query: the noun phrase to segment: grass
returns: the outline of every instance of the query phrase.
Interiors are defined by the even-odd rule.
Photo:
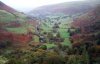
[[[48,49],[56,46],[53,42],[52,44],[49,43],[44,44],[46,45]]]
[[[11,21],[15,21],[16,19],[14,15],[16,15],[22,26],[21,27],[17,27],[17,28],[8,28],[7,26],[6,29],[11,32],[18,33],[18,34],[26,34],[29,31],[27,30],[28,28],[32,30],[32,32],[34,32],[34,28],[30,25],[25,24],[25,21],[27,21],[26,15],[23,14],[22,13],[14,13],[14,14],[12,14],[3,10],[0,10],[0,22],[11,22]],[[69,33],[68,33],[66,28],[69,28],[70,27],[70,23],[72,20],[71,18],[67,18],[67,19],[62,19],[58,21],[58,22],[61,22],[61,24],[59,29],[59,31],[62,38],[64,38],[65,39],[64,42],[62,42],[63,45],[68,45],[68,46],[71,46],[71,44],[70,42],[69,39],[68,39],[70,36],[69,36]],[[53,24],[51,25],[50,22],[44,22],[44,23],[43,22],[41,27],[44,30],[42,32],[50,32],[52,29]],[[53,43],[51,44],[51,43],[49,43],[49,42],[44,45],[47,45],[48,48],[51,48],[51,47],[57,46]],[[39,37],[34,37],[34,40],[35,42],[39,42]],[[67,24],[67,25],[64,25]],[[53,16],[52,17],[53,17]],[[56,21],[57,22],[57,21]]]
[[[6,28],[8,31],[20,34],[26,34],[27,33],[27,29],[24,27],[20,27],[16,28]]]
[[[60,34],[62,38],[65,38],[69,37],[69,33],[67,33],[67,29],[59,29]]]
[[[0,23],[7,23],[11,22],[20,21],[18,22],[22,25],[20,27],[12,28],[14,27],[9,28],[5,26],[2,26],[10,32],[12,32],[20,34],[26,34],[27,32],[27,28],[33,29],[32,30],[33,33],[34,31],[34,30],[33,26],[29,25],[26,23],[27,19],[27,16],[26,15],[19,12],[13,13],[13,14],[8,12],[4,10],[0,10]]]
[[[0,22],[11,22],[15,20],[16,20],[14,15],[10,13],[3,10],[0,10]]]
[[[11,13],[8,12],[4,10],[0,10],[0,22],[7,22],[5,23],[16,21],[20,21],[18,22],[22,23],[27,21],[27,16],[26,15],[19,12]]]
[[[34,36],[34,42],[39,42],[39,37],[38,36]]]
[[[65,39],[64,42],[61,43],[62,45],[71,46],[71,43],[69,39],[70,35],[69,37],[69,33],[68,33],[66,28],[70,28],[70,24],[72,21],[72,19],[70,18],[66,18],[68,19],[64,19],[60,20],[61,24],[59,30],[61,37]],[[42,24],[41,29],[42,27],[44,32],[49,32],[52,28],[53,25],[49,25],[51,24],[48,22],[44,24]],[[47,48],[51,48],[57,46],[53,43],[49,43],[49,42],[45,44],[47,47]],[[45,25],[46,24],[48,25]],[[65,25],[66,24],[68,25]],[[49,26],[49,27],[48,28],[48,26]]]
[[[66,38],[62,44],[63,45],[65,45],[71,47],[71,43],[69,39],[70,38]]]
[[[28,33],[28,29],[30,29],[34,34],[34,27],[30,25],[22,25],[22,26],[14,28],[10,28],[6,27],[6,28],[9,32],[13,32],[19,34],[27,34]]]

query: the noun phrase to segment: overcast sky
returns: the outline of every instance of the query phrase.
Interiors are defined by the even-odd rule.
[[[86,1],[84,0],[0,0],[1,1],[10,6],[19,11],[25,12],[29,10],[31,10],[38,7],[45,5],[49,5],[54,4],[66,2],[77,1]]]

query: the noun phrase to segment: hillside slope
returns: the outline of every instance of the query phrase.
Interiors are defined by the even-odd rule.
[[[63,3],[52,5],[44,6],[37,8],[30,12],[28,13],[33,16],[34,16],[38,15],[36,16],[41,16],[52,15],[62,13],[67,15],[71,15],[79,13],[84,13],[92,9],[93,7],[90,3],[86,2],[65,2],[67,3]]]
[[[12,8],[0,1],[0,10],[6,10],[6,11],[11,13],[18,12],[16,10]]]
[[[12,8],[1,2],[0,3],[0,42],[4,41],[6,41],[4,42],[9,41],[13,43],[20,43],[18,44],[22,43],[26,43],[30,41],[31,39],[30,40],[30,35],[28,33],[33,30],[34,32],[34,28],[38,23],[34,20],[30,18],[26,15],[23,13],[17,11]]]
[[[82,15],[79,17],[75,19],[74,18],[74,22],[72,22],[72,26],[75,30],[76,28],[76,31],[71,33],[72,38],[73,42],[73,45],[80,44],[78,45],[87,43],[91,44],[93,44],[97,45],[97,48],[98,46],[100,51],[100,12],[99,14],[100,10],[100,6],[96,6],[98,7],[94,8],[94,10],[91,10],[91,11],[87,13]]]

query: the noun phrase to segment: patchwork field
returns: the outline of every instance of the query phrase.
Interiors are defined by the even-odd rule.
[[[81,1],[77,2],[72,2],[50,5],[40,7],[25,13],[21,12],[19,12],[0,1],[0,64],[100,64],[100,12],[100,6],[95,4],[93,3],[95,2],[85,2]]]
[[[62,42],[60,43],[66,46],[71,46],[71,43],[69,39],[70,36],[68,32],[68,28],[70,28],[70,24],[72,21],[72,19],[70,18],[66,18],[64,19],[60,19],[58,22],[61,22],[60,26],[59,24],[60,29],[59,27],[58,31],[60,34],[61,38],[64,38],[64,42]],[[58,21],[56,21],[53,23],[51,25],[50,21],[43,22],[42,20],[42,24],[41,22],[42,25],[41,26],[42,30],[43,28],[42,33],[45,32],[51,32],[53,28],[52,28],[54,24],[55,23]],[[52,43],[48,42],[44,44],[49,48],[55,47],[56,46],[55,42]]]

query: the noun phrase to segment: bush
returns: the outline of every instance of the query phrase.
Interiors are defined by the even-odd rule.
[[[46,60],[48,64],[64,64],[63,58],[64,59],[62,56],[57,54],[56,52],[52,51],[51,52],[47,52],[46,56]]]
[[[8,59],[2,56],[0,56],[0,64],[4,64],[8,62]]]
[[[47,48],[47,46],[46,45],[42,45],[41,47],[40,45],[40,49],[46,50]]]
[[[12,43],[9,41],[4,41],[0,42],[0,48],[5,48],[9,46],[11,46]]]

